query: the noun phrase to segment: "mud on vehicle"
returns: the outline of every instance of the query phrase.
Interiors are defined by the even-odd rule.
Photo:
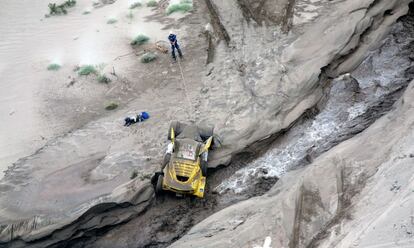
[[[182,123],[175,121],[170,124],[168,132],[168,138],[171,142],[168,146],[160,171],[155,173],[152,180],[157,195],[161,194],[165,191],[172,191],[179,195],[193,195],[202,198],[204,196],[207,172],[208,153],[213,144],[213,127],[202,127]],[[217,147],[218,140],[215,142]]]

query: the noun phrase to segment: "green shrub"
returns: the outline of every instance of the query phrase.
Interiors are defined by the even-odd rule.
[[[148,42],[149,39],[150,38],[142,34],[140,34],[134,38],[131,42],[131,45],[141,45],[147,42]]]
[[[117,22],[117,19],[113,18],[109,18],[111,19],[108,19],[107,24],[113,24]]]
[[[129,8],[130,9],[134,9],[138,7],[141,7],[143,5],[139,2],[134,2],[136,3],[131,4]]]
[[[56,15],[65,14],[68,12],[63,8],[62,8],[55,3],[50,3],[48,4],[49,10],[49,15]]]
[[[118,104],[113,102],[109,103],[105,108],[107,110],[116,110],[114,109],[118,108]]]
[[[72,7],[76,5],[76,1],[74,0],[67,0],[62,4],[58,5],[55,3],[50,3],[48,4],[49,10],[49,15],[56,15],[67,14],[67,12],[66,8],[68,8]]]
[[[138,172],[134,170],[131,175],[130,178],[131,180],[137,177],[138,176]]]
[[[104,74],[99,74],[97,78],[98,82],[107,84],[111,82],[110,78],[109,78]]]
[[[91,13],[91,11],[90,10],[86,10],[85,11],[84,10],[82,14],[84,15],[87,15]]]
[[[65,1],[63,5],[67,7],[72,7],[76,5],[76,0],[68,0],[66,1]]]
[[[147,52],[149,53],[145,53],[141,58],[141,62],[144,63],[149,63],[153,61],[157,58],[157,55],[156,54],[152,52]]]
[[[60,65],[56,63],[53,63],[48,65],[47,70],[52,71],[56,71],[60,69],[61,67]]]
[[[48,6],[49,10],[49,14],[51,15],[59,13],[58,12],[58,11],[56,3],[49,3]]]
[[[170,14],[176,12],[182,12],[184,13],[189,11],[192,10],[193,4],[192,5],[192,0],[181,0],[180,3],[176,4],[174,4],[170,5],[167,9],[167,14]]]
[[[158,5],[156,1],[155,0],[151,0],[147,2],[147,7],[156,7]]]
[[[84,65],[79,68],[78,73],[80,75],[84,75],[95,74],[96,72],[96,70],[95,66],[91,65]]]

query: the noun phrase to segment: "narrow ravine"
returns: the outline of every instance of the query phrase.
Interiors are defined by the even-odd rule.
[[[403,17],[395,25],[382,46],[372,52],[359,67],[348,75],[344,75],[338,78],[327,80],[326,97],[316,106],[308,110],[291,128],[246,149],[235,157],[230,165],[210,171],[207,193],[205,199],[195,199],[190,197],[178,198],[171,194],[151,199],[152,191],[150,184],[144,184],[140,192],[136,192],[136,199],[130,204],[103,203],[92,208],[72,223],[55,231],[48,236],[32,241],[14,240],[10,247],[166,247],[187,233],[193,226],[214,213],[237,202],[265,193],[288,171],[309,164],[314,159],[337,144],[363,131],[392,108],[394,102],[400,97],[408,83],[414,76],[412,51],[414,51],[414,13],[412,9],[408,16]],[[144,200],[140,201],[141,195]]]
[[[267,152],[238,171],[214,189],[219,193],[224,194],[227,190],[239,195],[248,190],[254,190],[254,185],[263,178],[274,178],[281,177],[287,171],[310,163],[313,159],[337,144],[364,130],[377,119],[390,110],[393,103],[398,99],[409,82],[414,78],[412,58],[414,35],[411,31],[413,27],[413,18],[411,15],[404,18],[394,26],[392,32],[385,41],[381,48],[371,53],[365,61],[353,72],[332,80],[331,86],[325,106],[320,109],[320,113],[303,120],[272,144]]]
[[[237,156],[229,166],[212,171],[209,180],[209,191],[203,200],[189,198],[181,199],[172,195],[168,195],[155,199],[152,205],[145,213],[125,224],[116,227],[110,230],[106,229],[94,236],[87,238],[73,240],[68,244],[77,246],[100,247],[166,247],[186,233],[191,227],[210,215],[228,206],[245,199],[265,193],[285,172],[310,163],[315,158],[339,143],[361,132],[390,110],[395,102],[401,95],[407,85],[414,77],[412,52],[414,51],[414,35],[411,31],[414,27],[414,14],[412,9],[409,14],[401,19],[395,25],[381,47],[371,53],[368,57],[356,70],[351,73],[332,80],[324,103],[309,111],[288,131],[279,136],[276,140],[269,145],[266,141],[254,148],[250,148]]]

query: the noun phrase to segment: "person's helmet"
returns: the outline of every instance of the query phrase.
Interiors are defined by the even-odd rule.
[[[150,115],[146,112],[142,112],[141,115],[144,120],[149,119]]]
[[[172,29],[171,31],[170,29],[169,34],[172,35],[173,33]]]

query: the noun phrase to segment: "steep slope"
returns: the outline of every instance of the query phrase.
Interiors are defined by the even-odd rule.
[[[261,26],[248,21],[238,1],[210,1],[223,27],[231,38],[228,48],[222,42],[217,46],[213,73],[206,78],[204,83],[207,93],[203,96],[199,112],[199,121],[211,122],[210,116],[214,116],[216,128],[223,139],[223,149],[213,154],[212,166],[228,162],[232,156],[250,144],[287,128],[306,110],[314,106],[322,98],[324,85],[332,78],[353,70],[360,64],[370,50],[374,50],[389,31],[390,25],[407,12],[409,1],[311,1],[295,1],[295,13],[291,18],[297,18],[309,12],[303,10],[305,4],[313,10],[314,18],[303,20],[289,29],[289,33],[285,34],[277,23],[267,26]],[[292,2],[281,1],[275,5],[283,9]]]
[[[200,3],[186,25],[189,35],[185,38],[192,43],[188,48],[193,56],[183,66],[184,75],[192,79],[185,89],[176,69],[169,67],[167,73],[174,75],[159,82],[131,102],[129,110],[145,108],[154,114],[149,122],[132,131],[119,128],[124,112],[118,112],[109,117],[97,120],[78,130],[56,139],[31,156],[21,159],[10,168],[2,182],[0,202],[1,214],[0,240],[17,247],[31,244],[35,246],[58,245],[60,241],[92,234],[95,230],[122,223],[144,212],[152,199],[153,195],[146,176],[157,169],[164,144],[165,131],[171,119],[209,123],[215,125],[223,146],[212,155],[212,167],[228,163],[232,157],[249,145],[288,128],[307,110],[313,107],[322,99],[325,87],[331,79],[358,66],[370,50],[375,49],[397,19],[408,11],[408,1],[372,0],[328,1],[262,1],[273,6],[262,24],[257,18],[259,12],[246,13],[253,2],[231,0],[227,1],[207,0],[205,5]],[[207,68],[203,68],[206,55],[199,47],[208,47],[203,39],[193,34],[194,30],[199,34],[204,26],[204,14],[207,7],[210,12],[214,29],[215,56]],[[132,166],[143,174],[128,184],[130,170],[122,170]],[[115,218],[109,213],[121,208],[130,210],[130,206],[136,210],[133,214],[122,214]],[[281,14],[280,20],[271,18],[272,13],[277,16]],[[280,13],[273,11],[287,9]],[[254,5],[254,9],[261,7]]]
[[[412,214],[414,203],[414,196],[412,189],[414,182],[413,174],[414,124],[414,83],[411,83],[404,95],[391,112],[377,121],[364,132],[332,149],[317,159],[307,168],[289,172],[267,194],[234,205],[211,216],[190,230],[188,234],[170,247],[249,247],[262,245],[267,236],[271,238],[272,247],[412,247],[414,243],[412,237],[413,231]]]

